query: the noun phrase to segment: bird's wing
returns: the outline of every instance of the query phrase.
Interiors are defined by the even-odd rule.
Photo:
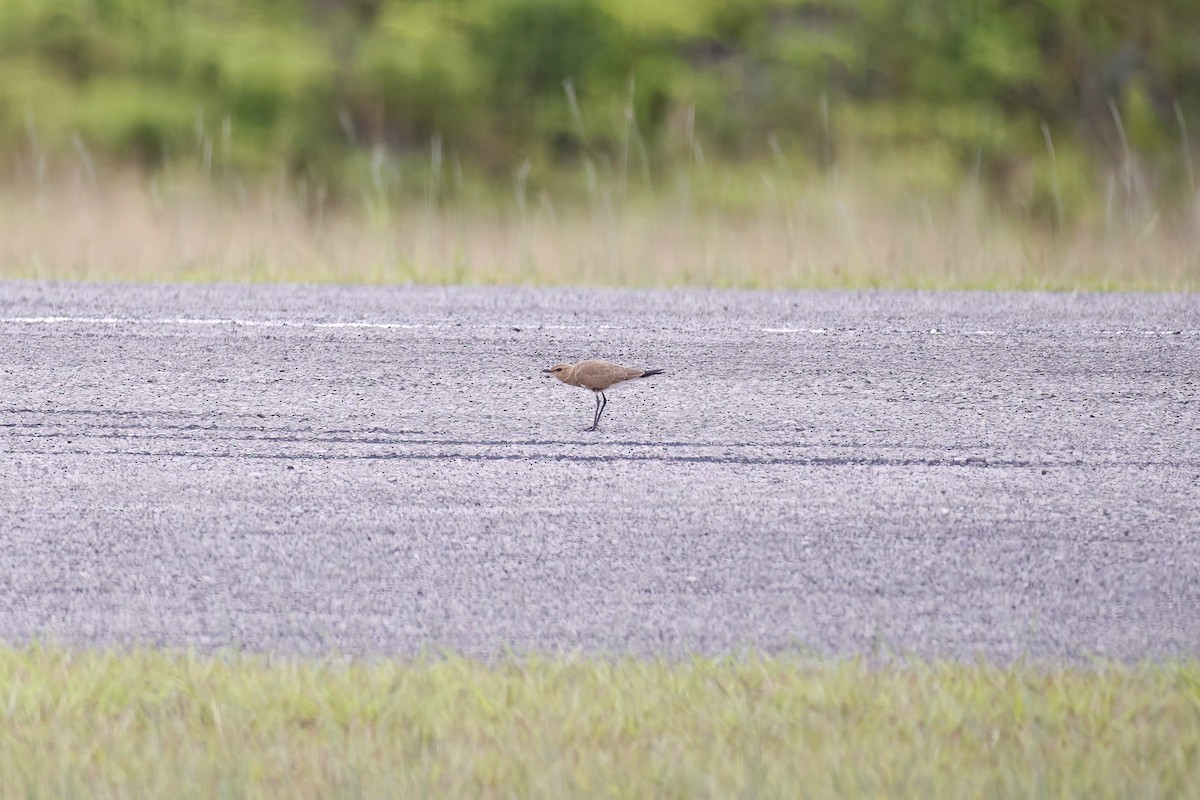
[[[641,375],[643,371],[602,360],[591,360],[580,363],[576,377],[584,387],[595,390],[603,390],[615,384]]]
[[[616,371],[618,376],[615,382],[633,379],[642,376],[645,370],[622,366],[617,366]]]

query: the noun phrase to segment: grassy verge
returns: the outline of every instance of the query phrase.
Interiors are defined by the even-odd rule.
[[[707,796],[1200,797],[1200,662],[1058,668],[951,663],[911,663],[872,667],[856,661],[812,661],[754,657],[732,660],[659,661],[519,658],[490,664],[457,658],[408,661],[320,662],[238,656],[202,657],[153,651],[87,652],[37,647],[0,650],[0,795],[7,797],[280,797],[382,796],[447,797]]]
[[[84,173],[38,184],[0,186],[0,277],[94,281],[504,284],[672,287],[1010,289],[1195,291],[1200,288],[1200,210],[1118,206],[1062,229],[991,206],[971,187],[906,192],[878,187],[866,174],[791,178],[778,172],[680,173],[662,185],[624,195],[618,188],[524,190],[518,185],[511,196],[485,195],[479,186],[465,185],[453,201],[366,188],[360,197],[332,203],[310,187],[286,182],[257,188],[119,173],[90,181]]]

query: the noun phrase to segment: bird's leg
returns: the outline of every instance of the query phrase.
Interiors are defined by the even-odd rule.
[[[605,393],[601,391],[600,395],[603,400],[599,413],[597,417],[597,426],[599,421],[599,420],[607,406],[607,397]]]
[[[598,430],[598,424],[602,410],[601,403],[601,393],[595,393],[596,403],[596,409],[594,417],[593,425],[586,430],[590,431],[594,431]]]

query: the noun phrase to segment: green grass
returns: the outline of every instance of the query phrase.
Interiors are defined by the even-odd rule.
[[[1200,797],[1200,662],[1052,667],[1026,664],[1002,668],[981,663],[824,661],[760,656],[692,661],[517,657],[489,663],[455,657],[372,661],[310,661],[225,654],[213,657],[144,650],[97,652],[38,647],[0,650],[0,797],[322,797],[345,796],[466,797],[831,797]]]

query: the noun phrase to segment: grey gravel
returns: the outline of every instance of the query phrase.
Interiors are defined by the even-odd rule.
[[[141,644],[312,654],[400,654],[445,649],[479,656],[530,651],[683,655],[759,649],[820,654],[893,653],[1000,660],[1170,657],[1200,655],[1200,298],[1184,295],[1066,295],[993,293],[628,291],[516,289],[191,286],[142,287],[0,282],[0,639],[86,645]],[[539,372],[552,363],[590,357],[668,371],[613,392],[600,433],[588,434],[593,398]]]

